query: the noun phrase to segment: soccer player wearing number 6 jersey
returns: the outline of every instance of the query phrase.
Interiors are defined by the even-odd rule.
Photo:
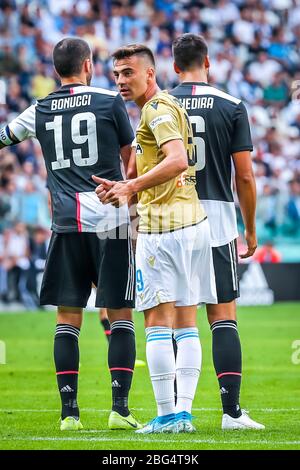
[[[264,429],[264,426],[250,419],[244,410],[240,410],[239,399],[242,366],[241,349],[236,320],[236,299],[239,295],[237,272],[237,262],[236,239],[238,235],[232,187],[232,162],[235,168],[235,181],[242,214],[245,226],[245,235],[248,251],[240,257],[245,258],[253,255],[256,248],[255,214],[256,198],[255,183],[251,163],[251,155],[252,145],[246,109],[241,100],[208,85],[209,60],[207,46],[203,38],[192,34],[183,34],[173,42],[174,67],[179,76],[181,84],[170,93],[177,97],[188,112],[193,128],[196,157],[196,181],[198,196],[206,211],[210,225],[218,301],[217,305],[207,305],[207,313],[212,332],[213,346],[213,360],[219,383],[223,409],[222,429]]]
[[[131,309],[134,305],[134,263],[130,238],[127,206],[118,209],[100,204],[94,192],[96,185],[90,176],[94,175],[119,180],[123,179],[120,166],[120,153],[126,170],[129,159],[133,134],[123,100],[118,93],[89,86],[92,75],[92,56],[89,44],[78,38],[65,38],[56,45],[53,52],[54,67],[61,80],[61,88],[28,108],[0,132],[1,147],[18,143],[30,137],[37,137],[41,145],[47,171],[47,185],[51,195],[53,233],[50,243],[40,297],[41,305],[50,304],[57,306],[57,322],[54,345],[54,358],[56,367],[57,381],[62,403],[61,430],[77,430],[82,428],[77,401],[77,387],[79,368],[79,350],[78,341],[82,319],[82,310],[86,306],[93,284],[97,286],[96,307],[107,307],[111,330],[111,336],[108,354],[108,362],[111,373],[113,406],[109,419],[109,428],[114,429],[136,429],[141,426],[128,411],[128,400],[135,360],[135,338]]]

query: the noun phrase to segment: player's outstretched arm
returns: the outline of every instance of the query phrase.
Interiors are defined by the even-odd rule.
[[[233,154],[233,158],[235,169],[235,178],[238,197],[245,228],[245,237],[248,249],[247,252],[240,255],[241,258],[247,258],[253,255],[257,247],[256,226],[255,222],[256,202],[256,187],[251,158],[250,151],[241,151]]]
[[[14,145],[31,137],[36,137],[35,130],[35,113],[36,105],[32,105],[24,111],[7,125],[0,129],[0,149],[6,146]]]

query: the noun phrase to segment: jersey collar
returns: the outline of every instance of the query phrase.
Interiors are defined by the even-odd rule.
[[[180,84],[182,85],[186,85],[191,86],[189,85],[205,86],[211,86],[211,85],[205,82],[199,82],[195,81],[191,82],[189,81],[185,81]]]
[[[70,87],[74,88],[72,87],[85,86],[81,83],[72,83],[64,85],[63,85],[59,88],[63,89],[72,88]]]

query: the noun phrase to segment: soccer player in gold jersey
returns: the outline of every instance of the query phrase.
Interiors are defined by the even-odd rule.
[[[124,100],[133,100],[141,109],[141,119],[136,134],[136,160],[137,176],[122,183],[113,182],[100,178],[93,178],[99,185],[95,191],[102,202],[118,205],[138,194],[137,208],[140,218],[136,255],[137,310],[144,311],[147,343],[146,348],[147,360],[157,406],[157,417],[137,432],[144,434],[166,432],[193,432],[195,429],[191,421],[191,410],[201,367],[201,349],[196,322],[197,305],[203,302],[216,303],[216,294],[208,220],[198,199],[195,187],[195,167],[192,131],[187,113],[177,99],[165,92],[161,92],[156,83],[154,58],[151,50],[142,45],[130,45],[119,49],[113,54],[115,79]],[[176,363],[172,345],[172,329],[178,346]],[[177,402],[175,407],[174,394],[174,380],[176,375],[177,385]]]

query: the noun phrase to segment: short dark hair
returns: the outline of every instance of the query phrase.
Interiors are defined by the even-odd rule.
[[[85,60],[90,58],[91,53],[91,49],[86,41],[80,38],[76,38],[68,37],[70,38],[65,38],[58,42],[54,48],[53,53],[53,63],[55,68],[57,72],[60,77],[69,77],[80,74],[83,64]]]
[[[180,36],[174,40],[172,45],[174,60],[179,69],[183,71],[190,70],[196,67],[201,67],[204,63],[205,57],[207,56],[208,52],[207,44],[202,36],[195,35],[195,34],[188,33]]]
[[[149,59],[153,66],[154,68],[155,66],[155,61],[154,56],[151,50],[146,46],[142,44],[130,44],[117,49],[111,56],[114,61],[119,60],[126,58],[131,57],[135,55],[145,56]]]

